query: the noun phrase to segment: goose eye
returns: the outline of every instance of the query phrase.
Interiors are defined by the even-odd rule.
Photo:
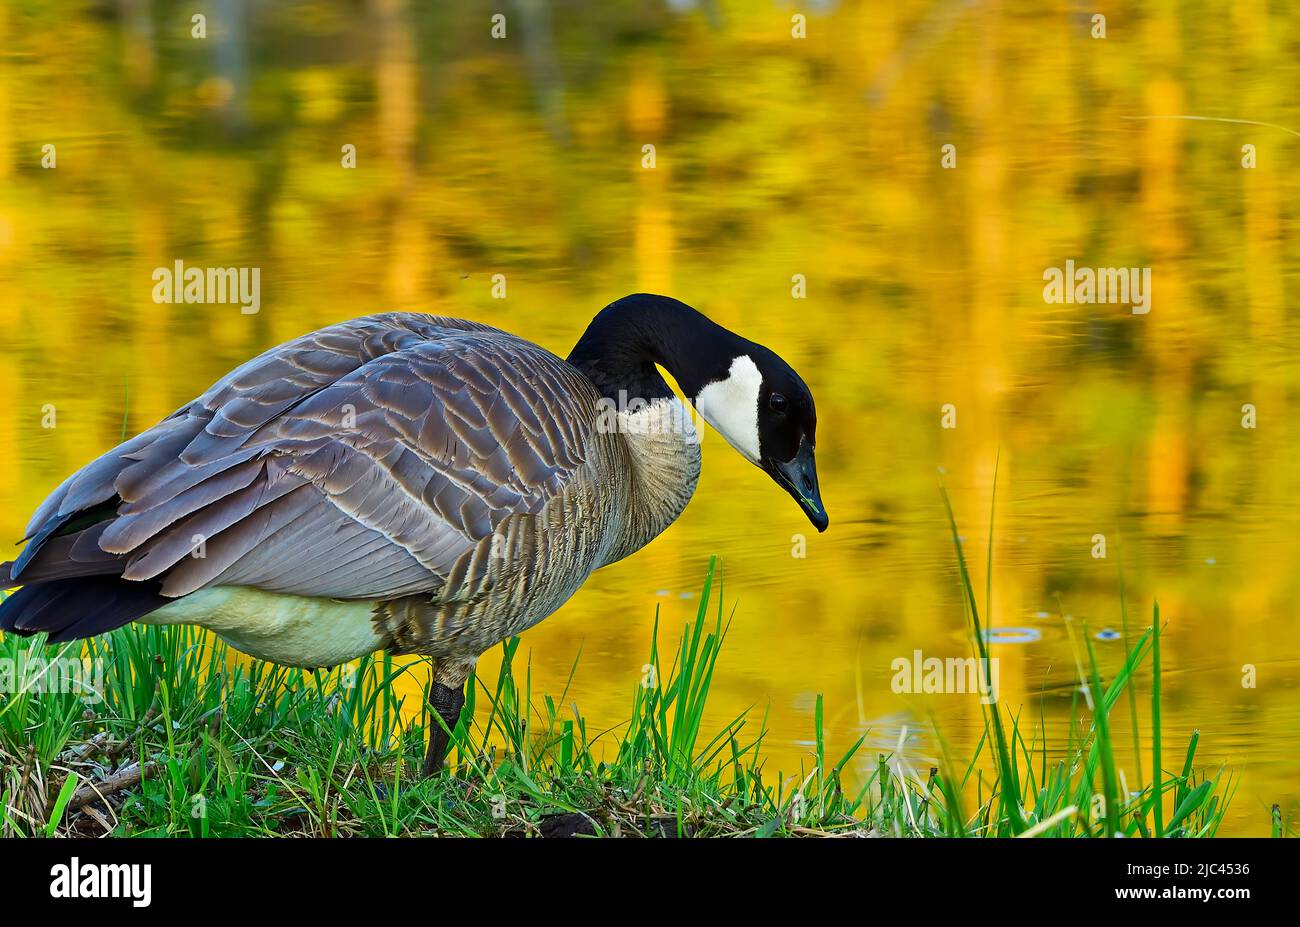
[[[777,392],[770,395],[769,405],[772,410],[779,413],[784,412],[787,406],[787,401],[785,397]]]

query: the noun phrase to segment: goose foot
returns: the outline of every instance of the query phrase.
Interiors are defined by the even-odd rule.
[[[446,726],[446,731],[434,716],[429,718],[428,746],[422,775],[427,778],[441,771],[450,741],[448,731],[453,730],[458,722],[465,699],[463,687],[455,688],[434,681],[429,685],[428,696],[429,707],[442,721]]]

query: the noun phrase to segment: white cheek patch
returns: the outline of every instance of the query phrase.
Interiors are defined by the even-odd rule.
[[[758,421],[758,399],[762,382],[761,374],[752,359],[746,355],[740,355],[732,361],[727,378],[707,384],[696,397],[695,404],[702,417],[713,427],[737,450],[753,462],[758,463],[760,456]]]

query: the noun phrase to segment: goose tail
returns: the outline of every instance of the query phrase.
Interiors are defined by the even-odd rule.
[[[95,575],[28,583],[0,602],[0,631],[26,636],[46,631],[50,643],[59,643],[97,635],[121,627],[175,600],[162,595],[156,583],[133,582],[109,575]],[[0,565],[0,576],[9,577],[12,564],[4,563]]]

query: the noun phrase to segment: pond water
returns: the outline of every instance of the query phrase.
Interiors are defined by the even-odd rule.
[[[1272,803],[1296,826],[1300,724],[1300,545],[1297,541],[1300,345],[1290,287],[1297,285],[1300,124],[1300,19],[1266,3],[1113,4],[1104,39],[1073,4],[958,3],[806,3],[806,38],[792,37],[792,5],[764,2],[507,4],[507,37],[491,38],[491,4],[387,1],[211,4],[206,38],[195,38],[188,8],[125,1],[56,9],[23,0],[0,9],[0,423],[0,533],[16,541],[32,508],[71,470],[173,410],[239,362],[280,341],[332,322],[381,310],[427,311],[484,320],[565,354],[600,307],[629,291],[670,293],[785,356],[807,380],[818,402],[818,462],[831,530],[817,536],[788,497],[708,431],[700,489],[682,518],[644,552],[596,574],[567,606],[524,637],[536,691],[560,692],[581,649],[571,695],[598,730],[625,719],[657,610],[669,638],[693,615],[709,558],[719,556],[734,620],[714,685],[712,721],[768,710],[770,764],[792,772],[809,757],[816,694],[824,694],[830,754],[869,731],[864,765],[901,741],[917,767],[938,755],[934,724],[957,756],[973,750],[982,726],[977,696],[895,692],[893,661],[967,656],[969,645],[940,483],[948,486],[981,603],[987,580],[1002,703],[1046,724],[1049,742],[1064,746],[1078,677],[1065,616],[1112,673],[1124,655],[1121,583],[1131,636],[1148,627],[1158,598],[1164,626],[1166,759],[1200,730],[1199,762],[1234,769],[1240,782],[1225,833],[1265,834]],[[260,268],[260,305],[155,303],[153,271],[181,260],[188,266]],[[1045,271],[1145,268],[1144,302],[1045,301]],[[1136,755],[1125,706],[1115,713],[1120,763],[1131,781],[1152,765],[1145,703]],[[1170,119],[1184,114],[1273,124]]]

